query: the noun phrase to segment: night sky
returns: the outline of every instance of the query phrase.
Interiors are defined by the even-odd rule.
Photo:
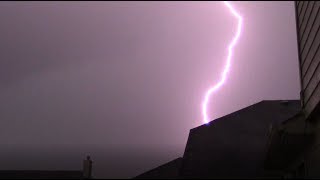
[[[201,105],[206,90],[219,80],[226,57],[228,44],[234,37],[237,21],[222,2],[0,2],[0,161],[0,169],[82,169],[82,160],[89,153],[93,160],[93,176],[103,178],[130,178],[182,155],[190,129],[202,124]],[[232,4],[243,17],[243,30],[238,43],[235,47],[234,56],[227,81],[221,90],[210,97],[210,117],[217,118],[263,100],[286,99],[298,99],[300,90],[294,8],[294,2],[233,2]]]

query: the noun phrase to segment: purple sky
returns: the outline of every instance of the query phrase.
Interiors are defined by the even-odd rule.
[[[0,169],[82,169],[81,161],[88,152],[94,160],[93,170],[96,177],[110,177],[123,178],[132,177],[182,155],[190,128],[202,125],[201,105],[205,92],[211,85],[217,82],[225,62],[227,45],[234,36],[237,21],[221,2],[0,2],[0,124],[0,158],[4,161],[0,165]],[[265,99],[298,99],[300,90],[294,13],[293,2],[234,2],[233,6],[243,15],[243,32],[235,48],[233,61],[227,82],[219,92],[211,95],[210,112],[212,119],[225,115]],[[27,163],[32,159],[33,166]]]

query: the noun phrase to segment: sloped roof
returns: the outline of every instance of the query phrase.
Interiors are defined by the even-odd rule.
[[[181,165],[182,159],[181,157],[178,158],[173,160],[165,164],[153,169],[142,174],[134,178],[141,179],[154,179],[152,178],[161,179],[165,179],[170,178],[168,179],[174,178],[178,178],[179,176],[179,170]]]

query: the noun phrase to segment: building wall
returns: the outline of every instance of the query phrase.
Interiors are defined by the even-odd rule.
[[[294,116],[301,110],[300,101],[290,100],[292,101],[263,101],[227,115],[209,123],[190,130],[188,139],[183,158],[180,173],[183,178],[258,178],[266,176],[269,178],[273,177],[277,178],[282,173],[274,172],[264,172],[264,164],[270,126],[272,124],[278,124]]]
[[[301,98],[305,113],[308,117],[315,108],[319,102],[320,98],[320,88],[319,84],[320,80],[320,31],[320,1],[295,1],[297,27],[297,38],[298,42],[300,67],[301,87]]]
[[[305,155],[305,177],[310,178],[319,178],[320,176],[320,113],[319,109],[320,107],[319,101],[320,101],[320,62],[320,1],[295,1],[296,20],[297,36],[299,57],[301,86],[301,99],[304,111],[308,122],[311,122],[306,129],[312,129],[315,134],[315,139],[309,151]]]
[[[306,124],[310,127],[307,127],[307,129],[312,129],[313,132],[315,132],[315,136],[311,147],[310,148],[305,154],[305,162],[306,178],[319,178],[320,176],[320,122],[320,114],[316,114],[316,116],[313,116],[313,122]]]

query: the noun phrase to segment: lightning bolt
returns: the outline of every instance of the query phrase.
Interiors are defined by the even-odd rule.
[[[223,72],[222,72],[220,81],[218,81],[218,83],[208,89],[205,95],[205,97],[202,104],[202,111],[203,119],[204,123],[208,124],[209,120],[209,118],[207,112],[207,108],[209,100],[210,97],[213,92],[215,92],[220,89],[225,82],[227,77],[227,75],[230,69],[232,56],[233,54],[233,48],[238,41],[239,38],[241,33],[242,27],[242,22],[243,20],[241,16],[232,6],[229,2],[225,1],[223,3],[225,4],[230,11],[232,15],[236,17],[238,21],[237,31],[236,34],[231,42],[228,47],[228,54],[225,66]]]

